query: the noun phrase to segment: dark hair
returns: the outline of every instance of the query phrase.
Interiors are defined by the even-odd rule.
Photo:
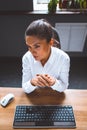
[[[54,42],[53,46],[58,48],[61,49],[61,47],[59,35],[57,31],[54,27],[52,27],[53,35]]]
[[[58,32],[57,32],[56,28],[52,27],[53,34],[53,38],[59,42],[60,42],[60,40]]]
[[[38,19],[40,20],[36,20],[31,23],[28,27],[25,32],[25,36],[35,36],[41,39],[46,39],[48,43],[49,42],[50,42],[51,39],[53,34],[52,28],[51,24],[44,19]]]

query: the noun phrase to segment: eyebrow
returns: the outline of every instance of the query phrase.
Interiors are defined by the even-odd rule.
[[[40,43],[34,43],[34,45],[32,46],[40,45]],[[27,47],[31,47],[31,46],[26,43]]]
[[[29,48],[31,47],[27,44],[25,45]]]

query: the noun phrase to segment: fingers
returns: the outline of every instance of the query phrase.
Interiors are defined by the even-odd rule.
[[[38,74],[38,75],[41,79],[41,80],[44,84],[44,85],[48,87],[52,86],[55,82],[55,79],[51,76],[50,76],[47,74]],[[39,78],[39,80],[40,80],[40,79]]]
[[[41,75],[42,78],[49,84],[51,80],[50,76],[46,74],[45,75]]]
[[[41,75],[44,80],[48,83],[48,87],[49,87],[55,84],[56,80],[55,78],[47,74],[43,75]]]
[[[38,76],[37,74],[38,82],[40,85],[41,83],[43,87],[49,86],[49,82],[44,78],[45,77],[41,75],[43,74],[39,74]]]
[[[43,87],[45,86],[39,77],[36,76],[36,77],[31,80],[31,84],[34,86]]]
[[[44,87],[50,87],[55,83],[55,79],[51,76],[50,76],[47,74],[37,74],[36,77],[31,80],[31,84],[35,86]]]

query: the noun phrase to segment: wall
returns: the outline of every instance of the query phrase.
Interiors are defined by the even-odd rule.
[[[0,11],[32,11],[33,9],[33,0],[0,0]]]

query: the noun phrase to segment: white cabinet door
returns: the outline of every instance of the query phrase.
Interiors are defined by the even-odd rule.
[[[84,45],[85,41],[85,38],[87,34],[87,23],[57,23],[56,22],[55,27],[57,30],[57,31],[59,34],[61,45],[61,49],[65,51],[76,52],[82,52],[83,50]]]
[[[59,25],[61,24],[56,24],[55,28],[56,28],[60,38],[61,48],[62,50],[67,51],[68,51],[69,37],[70,30],[70,26],[68,24],[64,25],[66,24],[63,24]]]
[[[85,40],[87,33],[86,31],[87,29],[86,25],[72,25],[71,28],[71,37],[70,42],[69,51],[79,51],[79,52],[83,51],[83,47],[84,47]]]

